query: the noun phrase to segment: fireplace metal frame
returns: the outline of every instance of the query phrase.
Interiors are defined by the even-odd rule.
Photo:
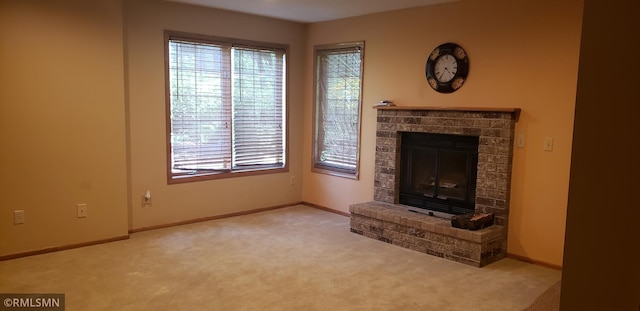
[[[477,172],[479,137],[475,136],[443,134],[416,132],[401,132],[400,174],[399,179],[399,192],[398,197],[399,203],[431,211],[455,215],[471,213],[475,212],[475,193]],[[464,180],[464,188],[457,191],[465,198],[455,198],[442,194],[444,185],[442,172],[443,154],[449,152],[456,152],[464,156],[464,178],[458,178]],[[416,172],[413,167],[417,161],[428,160],[422,157],[418,159],[413,158],[419,155],[420,151],[434,152],[433,163],[428,163],[433,165],[434,169],[433,194],[411,190],[415,184]]]

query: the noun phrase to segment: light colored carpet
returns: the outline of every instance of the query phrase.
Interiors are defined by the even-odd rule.
[[[134,234],[129,240],[0,262],[0,293],[66,293],[66,310],[419,310],[522,310],[560,279],[561,272],[511,259],[506,259],[482,268],[475,268],[349,233],[349,218],[304,206],[295,206],[266,212]]]
[[[523,311],[559,311],[560,307],[561,281],[559,281],[553,285],[539,296],[531,305]]]

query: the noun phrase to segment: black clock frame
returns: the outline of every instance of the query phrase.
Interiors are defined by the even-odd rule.
[[[428,57],[426,64],[426,78],[429,85],[438,92],[443,93],[451,93],[459,89],[466,80],[469,69],[469,60],[465,50],[455,43],[444,43],[435,48]],[[458,68],[453,78],[447,82],[440,82],[436,77],[434,71],[435,64],[438,59],[444,55],[452,55],[456,60]]]

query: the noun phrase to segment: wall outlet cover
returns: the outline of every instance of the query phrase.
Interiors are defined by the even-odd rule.
[[[14,224],[23,224],[25,223],[25,219],[24,210],[15,210],[14,213]]]
[[[83,204],[77,204],[77,217],[80,218],[86,218],[88,213],[87,208],[87,204],[81,203]]]

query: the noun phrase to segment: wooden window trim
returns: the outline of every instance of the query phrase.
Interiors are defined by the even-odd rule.
[[[361,146],[362,136],[362,102],[364,74],[364,51],[365,45],[364,41],[351,42],[314,46],[314,51],[313,55],[314,63],[313,105],[312,118],[312,146],[311,171],[317,173],[358,180],[359,179]],[[357,151],[355,165],[355,172],[349,172],[338,168],[321,165],[317,159],[317,154],[318,116],[318,72],[319,68],[318,61],[318,51],[326,51],[348,49],[351,48],[359,48],[361,52],[360,87],[358,114],[357,137]]]
[[[165,84],[165,120],[166,164],[167,184],[177,184],[229,178],[270,174],[284,173],[289,171],[289,130],[290,126],[289,115],[289,46],[285,45],[247,40],[221,37],[175,31],[169,30],[164,30],[164,56],[165,60],[164,64]],[[284,109],[283,119],[284,125],[284,143],[283,141],[284,153],[283,157],[284,165],[281,167],[256,167],[244,169],[235,169],[231,171],[201,172],[195,175],[189,174],[180,175],[175,173],[172,167],[171,134],[171,100],[169,61],[169,44],[170,40],[180,40],[195,41],[204,43],[221,44],[229,44],[240,47],[256,48],[279,49],[283,50],[285,54],[284,83],[283,81],[284,93],[284,101],[283,105]]]

